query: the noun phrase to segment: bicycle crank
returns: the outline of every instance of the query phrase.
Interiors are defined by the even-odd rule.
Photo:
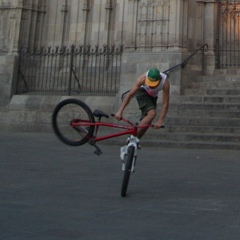
[[[92,138],[89,142],[90,145],[96,148],[96,151],[95,149],[94,154],[98,155],[99,156],[102,154],[102,150],[97,146],[95,141],[94,141]]]

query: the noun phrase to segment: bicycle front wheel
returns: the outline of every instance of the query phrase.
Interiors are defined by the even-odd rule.
[[[85,103],[80,100],[76,99],[67,99],[62,101],[58,104],[54,110],[52,117],[52,126],[55,133],[58,138],[64,143],[71,146],[79,146],[88,142],[93,135],[95,126],[81,126],[81,123],[84,123],[86,125],[89,123],[93,123],[95,122],[93,114],[91,110]]]
[[[125,165],[124,175],[122,184],[121,195],[123,197],[127,196],[126,195],[127,190],[130,177],[132,165],[133,163],[134,153],[135,149],[134,146],[129,146],[128,149],[127,156],[126,160]]]

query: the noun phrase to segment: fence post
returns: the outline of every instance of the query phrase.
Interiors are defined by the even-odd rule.
[[[22,56],[24,53],[23,54],[23,49],[25,48],[21,47],[20,46],[19,51],[17,63],[16,70],[17,74],[16,72],[16,80],[13,91],[14,94],[23,93],[24,93],[24,88],[21,93],[20,91],[19,93],[19,85],[21,80],[21,76],[24,84],[24,87],[26,87],[26,92],[30,91],[29,90],[28,85],[22,71],[21,70]]]
[[[221,1],[219,0],[217,2],[217,21],[218,25],[217,23],[216,39],[216,59],[215,61],[216,69],[220,69],[220,57],[219,44],[220,38],[219,40],[220,36],[220,27],[221,21],[220,23],[221,19],[220,15],[221,13]]]
[[[202,75],[206,74],[205,73],[205,54],[203,53],[208,52],[208,45],[206,44],[205,43],[202,47]]]
[[[20,47],[19,50],[19,52],[17,64],[17,69],[16,73],[17,71],[16,79],[16,83],[15,87],[16,86],[15,90],[15,94],[18,94],[18,88],[20,79],[19,75],[21,74],[21,69],[20,71],[21,65],[21,59],[22,51],[22,47]]]
[[[69,97],[71,94],[71,88],[72,76],[73,66],[74,68],[73,63],[73,59],[74,55],[75,45],[73,45],[71,46],[70,59],[70,64],[69,79],[68,94]]]

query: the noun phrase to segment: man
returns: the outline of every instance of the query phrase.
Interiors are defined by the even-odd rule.
[[[166,74],[162,73],[156,68],[151,68],[148,72],[143,74],[139,76],[136,82],[124,99],[120,108],[115,115],[116,120],[121,120],[124,110],[130,101],[132,97],[136,95],[137,102],[142,113],[141,121],[140,121],[139,125],[150,125],[155,117],[157,113],[156,109],[158,94],[159,91],[163,90],[163,98],[162,107],[159,119],[154,125],[154,129],[159,129],[163,125],[163,121],[168,111],[169,106],[170,88],[170,84],[168,76]],[[139,128],[137,136],[140,140],[148,129],[149,128]]]

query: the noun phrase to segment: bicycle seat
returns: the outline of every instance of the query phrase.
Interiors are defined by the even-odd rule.
[[[94,110],[93,115],[96,117],[104,117],[109,118],[109,115],[100,110]]]

